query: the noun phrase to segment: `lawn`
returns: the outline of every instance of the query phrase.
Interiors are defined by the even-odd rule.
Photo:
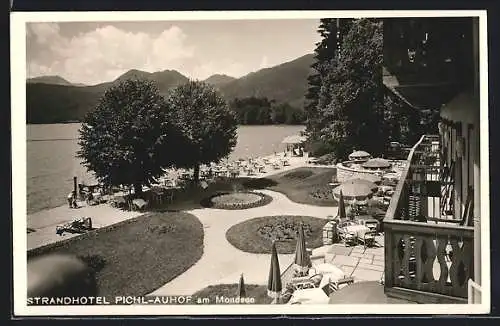
[[[90,232],[82,236],[63,241],[55,246],[45,247],[30,253],[30,257],[51,253],[66,253],[75,254],[85,259],[97,272],[97,279],[100,296],[144,295],[150,293],[171,280],[185,271],[201,258],[203,251],[203,227],[199,220],[193,215],[181,212],[158,212],[148,214],[101,229]]]
[[[238,284],[220,284],[218,285],[212,285],[205,288],[201,290],[196,292],[193,296],[193,300],[195,303],[197,298],[203,299],[204,298],[210,298],[210,304],[216,304],[216,297],[236,298],[238,294]],[[246,298],[254,304],[270,304],[272,300],[267,294],[267,287],[263,285],[258,285],[250,284],[245,286],[246,294]],[[219,300],[218,304],[222,303]]]
[[[291,200],[298,203],[320,206],[330,206],[335,207],[338,203],[333,197],[329,183],[331,183],[332,177],[336,175],[336,170],[332,168],[310,168],[303,167],[284,172],[264,178],[246,180],[242,183],[246,188],[255,189],[267,189],[283,193]]]
[[[229,178],[219,178],[215,183],[210,183],[208,188],[204,189],[198,187],[187,189],[177,193],[173,203],[166,203],[161,207],[155,208],[159,211],[166,210],[187,210],[206,207],[211,198],[217,194],[239,191],[249,191],[254,190],[267,189],[285,194],[290,200],[299,203],[322,206],[336,207],[338,203],[333,197],[329,184],[336,173],[336,170],[332,168],[308,167],[304,167],[287,171],[264,178],[251,178],[247,177]],[[269,200],[263,203],[267,204]]]
[[[316,248],[323,245],[322,240],[322,229],[327,221],[324,219],[307,216],[270,216],[254,218],[232,226],[226,233],[227,240],[235,247],[245,252],[254,253],[270,253],[273,239],[278,239],[276,242],[276,248],[279,254],[287,254],[294,253],[297,243],[296,239],[298,227],[300,223],[304,224],[306,243],[307,248]]]

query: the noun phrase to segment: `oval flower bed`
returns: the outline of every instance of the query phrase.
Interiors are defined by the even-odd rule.
[[[316,248],[322,245],[322,227],[328,222],[324,219],[314,217],[306,216],[279,215],[254,218],[232,226],[226,233],[227,240],[235,247],[245,252],[254,253],[270,253],[272,241],[275,240],[278,253],[285,254],[289,254],[294,253],[296,246],[299,223],[303,224],[307,248]]]
[[[272,201],[272,197],[261,193],[255,192],[227,192],[223,193],[218,193],[206,199],[202,202],[203,206],[213,208],[219,209],[236,210],[253,208],[266,205]]]

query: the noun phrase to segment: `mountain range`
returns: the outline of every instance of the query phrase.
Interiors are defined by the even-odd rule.
[[[150,80],[156,82],[162,95],[167,95],[170,89],[187,82],[189,78],[174,70],[167,70],[151,73],[133,69],[128,71],[112,81],[90,86],[72,83],[59,76],[44,76],[31,78],[26,81],[26,115],[27,123],[58,123],[72,121],[81,121],[86,113],[94,107],[107,88],[126,79],[134,79],[138,78]],[[307,87],[307,77],[309,76],[314,58],[312,53],[293,60],[273,67],[262,69],[239,78],[218,74],[213,75],[204,80],[220,90],[221,94],[229,101],[235,98],[254,97],[266,97],[277,102],[286,102],[295,107],[302,108]]]

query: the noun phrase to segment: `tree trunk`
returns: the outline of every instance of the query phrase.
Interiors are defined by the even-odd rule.
[[[133,185],[134,189],[135,198],[136,197],[140,197],[142,194],[142,184],[141,184],[138,183]]]
[[[200,169],[200,165],[198,164],[197,164],[194,166],[193,181],[195,185],[198,184],[199,180]]]

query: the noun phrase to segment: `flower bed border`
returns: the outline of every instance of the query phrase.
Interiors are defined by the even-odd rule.
[[[266,194],[260,192],[250,191],[242,191],[242,193],[245,193],[257,195],[261,197],[260,199],[254,202],[250,203],[217,203],[212,201],[213,198],[223,195],[231,194],[231,192],[218,192],[203,200],[202,201],[202,206],[209,208],[221,209],[230,210],[240,210],[254,208],[264,206],[272,202],[273,198]]]

